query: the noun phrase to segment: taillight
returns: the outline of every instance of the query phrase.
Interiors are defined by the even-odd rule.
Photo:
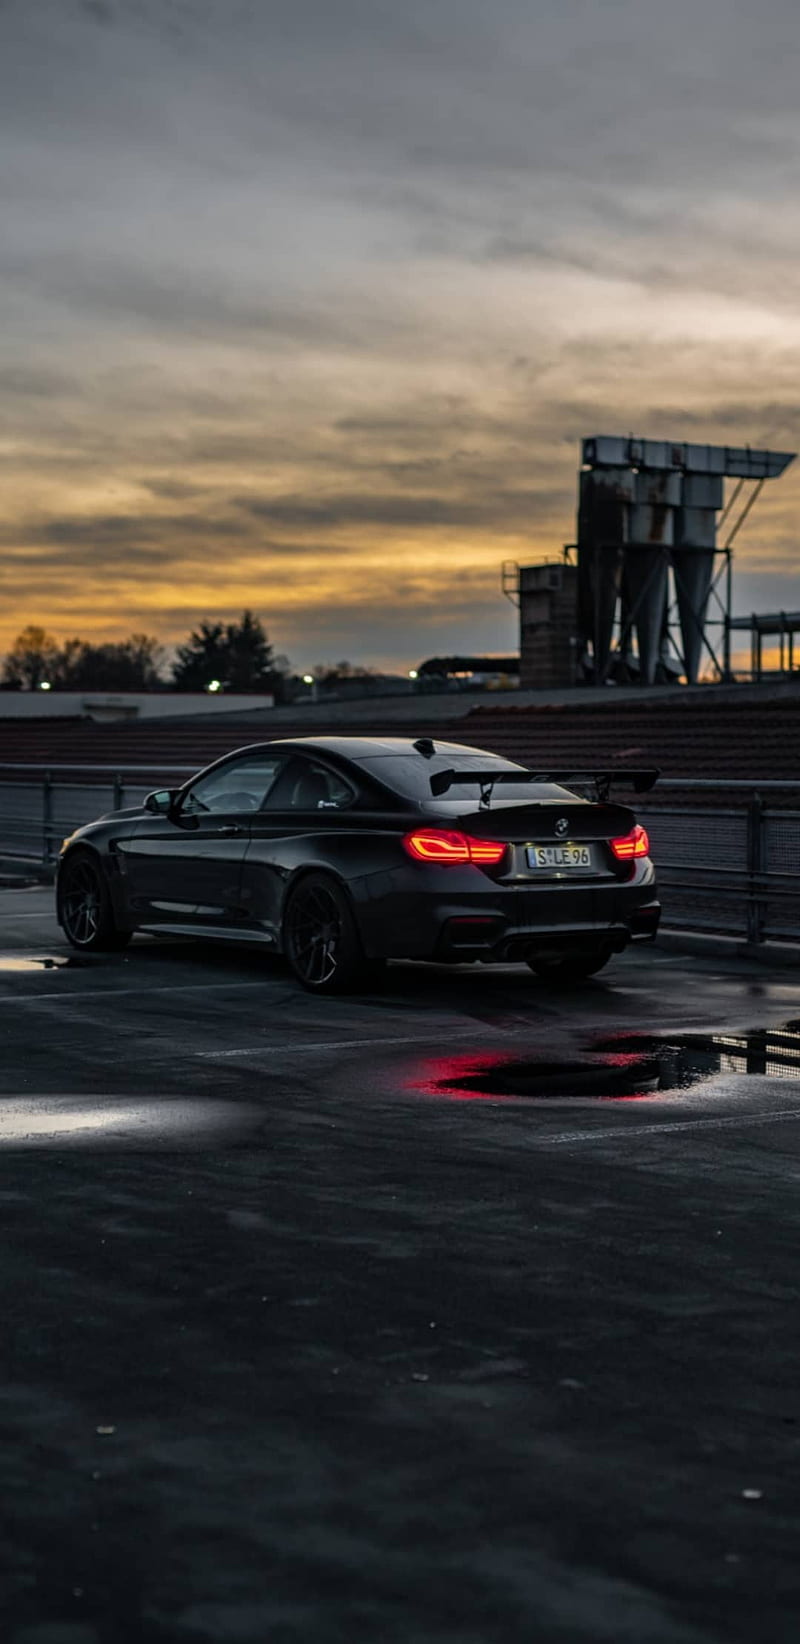
[[[620,860],[626,860],[642,857],[649,855],[649,839],[646,831],[640,824],[636,824],[629,834],[610,841],[611,848],[615,856]]]
[[[478,839],[467,836],[467,843],[469,848],[470,860],[474,863],[484,865],[494,865],[500,862],[506,850],[506,844],[502,842]]]
[[[402,843],[408,854],[416,860],[442,865],[448,863],[464,864],[469,863],[485,866],[498,864],[506,851],[506,843],[474,838],[460,832],[435,829],[417,829],[404,836]]]

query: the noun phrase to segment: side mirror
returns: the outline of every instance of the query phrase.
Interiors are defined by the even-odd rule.
[[[169,815],[172,809],[174,795],[172,791],[160,790],[149,793],[145,798],[144,807],[148,812],[154,815]]]

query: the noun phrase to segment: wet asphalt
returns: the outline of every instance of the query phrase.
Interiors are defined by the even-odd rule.
[[[552,993],[522,969],[391,967],[383,989],[351,1000],[315,1000],[298,989],[278,962],[253,952],[136,940],[125,954],[73,963],[54,923],[49,889],[0,889],[0,1213],[3,1227],[0,1417],[4,1525],[0,1542],[3,1644],[234,1644],[628,1641],[633,1644],[795,1640],[800,1612],[800,1409],[797,1287],[800,1159],[800,973],[660,948],[637,950],[582,986]]]

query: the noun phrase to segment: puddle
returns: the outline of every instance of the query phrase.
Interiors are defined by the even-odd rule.
[[[775,1028],[716,1034],[680,1034],[662,1038],[643,1034],[622,1035],[594,1040],[588,1048],[592,1061],[552,1061],[512,1058],[497,1054],[433,1059],[428,1066],[429,1077],[414,1083],[422,1091],[461,1100],[491,1097],[502,1099],[627,1101],[647,1098],[662,1092],[681,1093],[721,1073],[763,1076],[800,1080],[800,1020]]]
[[[422,1083],[421,1088],[432,1094],[446,1094],[455,1099],[490,1097],[511,1099],[518,1098],[561,1101],[565,1099],[629,1100],[650,1095],[660,1088],[658,1058],[649,1054],[630,1053],[622,1057],[608,1055],[593,1062],[553,1062],[513,1059],[495,1056],[452,1058],[446,1074]]]
[[[683,1089],[718,1073],[800,1079],[800,1021],[794,1020],[777,1027],[713,1034],[683,1034],[664,1037],[641,1035],[616,1036],[593,1041],[592,1053],[603,1055],[614,1054],[653,1057],[658,1062],[660,1089]]]

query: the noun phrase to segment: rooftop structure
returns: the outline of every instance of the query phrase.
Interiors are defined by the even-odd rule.
[[[794,459],[794,453],[616,436],[598,435],[583,440],[579,490],[577,559],[578,571],[577,650],[585,672],[598,683],[628,669],[643,685],[682,674],[688,683],[696,683],[703,660],[711,660],[718,678],[730,677],[731,548],[766,480],[779,477]],[[715,649],[709,636],[709,600],[715,594],[723,636],[721,652]],[[725,503],[724,479],[737,481]]]

